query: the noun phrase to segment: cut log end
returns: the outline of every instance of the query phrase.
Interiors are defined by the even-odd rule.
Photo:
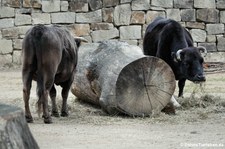
[[[0,147],[1,149],[14,148],[28,148],[37,149],[39,148],[38,145],[32,135],[29,128],[27,123],[22,109],[17,107],[0,104]]]
[[[171,68],[162,60],[158,58],[154,57],[144,57],[132,62],[123,68],[118,77],[116,84],[116,94],[117,108],[123,112],[129,115],[142,116],[151,115],[155,113],[158,113],[169,103],[170,99],[174,92],[175,88],[175,78]]]

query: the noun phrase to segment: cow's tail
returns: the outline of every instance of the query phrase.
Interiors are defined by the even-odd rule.
[[[43,99],[44,93],[44,84],[43,75],[41,67],[42,57],[42,42],[41,44],[42,36],[43,34],[46,29],[47,28],[43,25],[38,25],[33,28],[31,33],[33,38],[32,40],[33,42],[33,46],[35,50],[35,54],[37,65],[37,74],[36,78],[37,86],[37,91],[38,100],[36,104],[36,109],[39,116],[39,117],[43,110],[43,103],[44,97]]]

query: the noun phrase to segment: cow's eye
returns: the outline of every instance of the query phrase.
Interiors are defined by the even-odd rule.
[[[184,63],[185,67],[189,67],[190,66],[189,63]]]

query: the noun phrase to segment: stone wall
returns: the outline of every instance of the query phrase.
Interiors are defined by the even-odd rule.
[[[128,43],[142,46],[142,40],[146,27],[156,16],[160,16],[170,18],[180,22],[185,27],[190,30],[196,45],[201,45],[206,47],[209,52],[225,53],[225,31],[224,27],[225,23],[225,0],[67,0],[17,0],[1,0],[0,15],[0,65],[12,63],[20,64],[22,40],[27,30],[35,24],[57,24],[66,26],[71,31],[78,36],[83,36],[91,42],[95,42],[103,40],[116,40],[127,41]]]

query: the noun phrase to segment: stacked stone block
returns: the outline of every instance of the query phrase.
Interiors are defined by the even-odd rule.
[[[142,46],[142,42],[146,27],[150,23],[157,17],[159,16],[176,20],[189,30],[195,42],[195,45],[201,45],[206,47],[209,52],[225,52],[225,0],[1,0],[0,13],[0,65],[4,65],[8,63],[21,63],[20,59],[23,39],[27,30],[37,24],[46,24],[44,25],[57,24],[67,27],[71,32],[78,36],[82,36],[91,42],[96,42],[104,40],[116,40],[125,41],[131,44]]]

